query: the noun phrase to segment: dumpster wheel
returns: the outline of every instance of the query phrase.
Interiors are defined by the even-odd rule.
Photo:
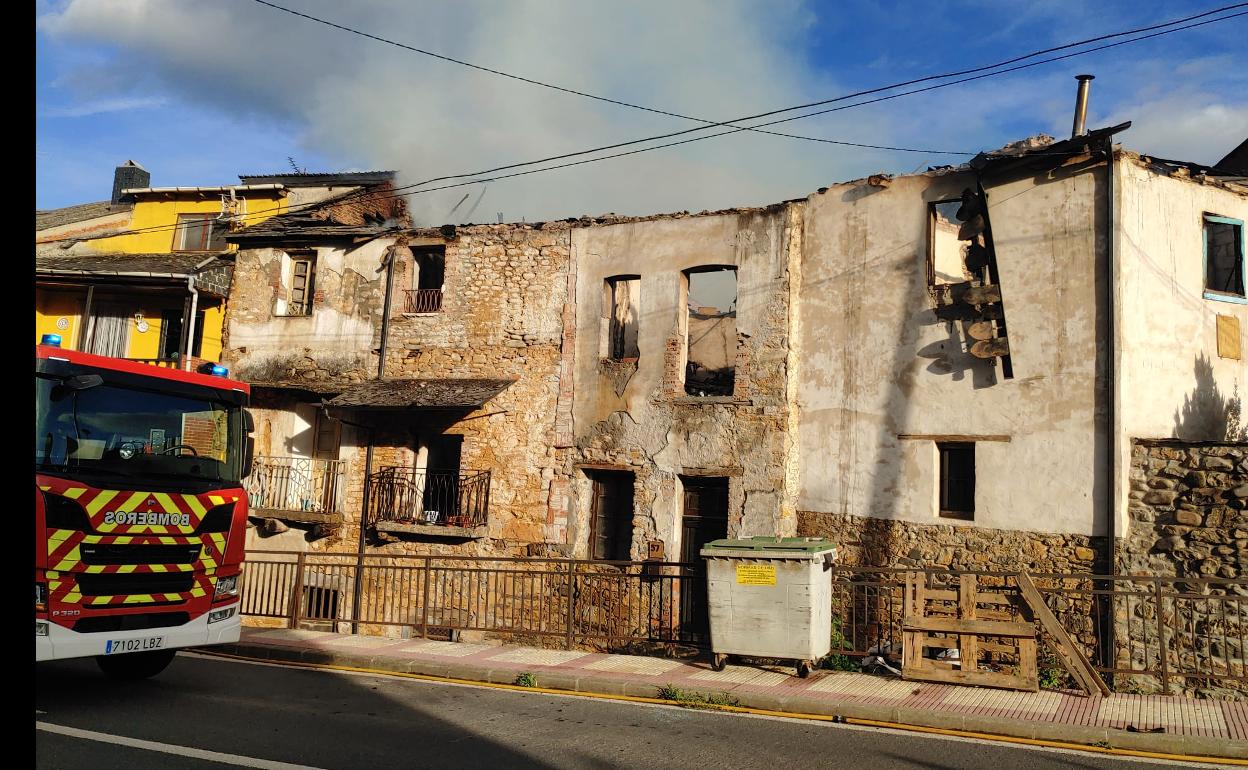
[[[811,671],[812,665],[812,661],[802,660],[796,664],[797,675],[801,678],[808,678]]]
[[[728,655],[716,653],[712,655],[711,667],[713,671],[722,671],[725,669],[728,659]]]

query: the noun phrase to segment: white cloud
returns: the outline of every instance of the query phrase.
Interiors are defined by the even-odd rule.
[[[161,97],[119,97],[94,100],[66,106],[42,108],[39,111],[42,116],[52,118],[76,118],[92,116],[101,114],[145,109],[163,106],[168,103],[168,99]]]
[[[1217,96],[1197,93],[1179,93],[1148,101],[1121,106],[1117,109],[1118,118],[1133,120],[1132,128],[1123,138],[1124,144],[1134,150],[1167,159],[1192,161],[1205,164],[1214,164],[1248,137],[1248,104],[1232,104]]]

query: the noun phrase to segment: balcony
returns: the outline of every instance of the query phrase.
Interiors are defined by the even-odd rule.
[[[439,313],[442,308],[442,289],[415,289],[405,291],[404,312],[411,314]]]
[[[469,470],[453,471],[423,470],[395,467],[385,467],[368,477],[369,500],[367,523],[380,531],[420,535],[443,538],[479,538],[485,536],[488,519],[490,472]]]
[[[253,515],[309,523],[339,523],[342,518],[341,505],[345,491],[344,478],[346,461],[295,457],[255,456],[252,473],[245,482]]]

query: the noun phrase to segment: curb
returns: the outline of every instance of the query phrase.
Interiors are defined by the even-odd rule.
[[[1203,736],[1130,732],[1113,728],[1062,724],[881,705],[834,702],[802,696],[785,696],[733,691],[739,707],[718,707],[730,711],[763,711],[775,716],[812,718],[926,732],[951,731],[971,737],[1069,744],[1065,747],[1109,753],[1139,752],[1161,755],[1156,758],[1201,760],[1248,766],[1248,742]],[[521,691],[546,690],[637,699],[666,704],[656,696],[657,685],[604,674],[574,674],[562,671],[535,671],[540,687],[531,688],[514,685],[517,674],[515,667],[497,668],[457,661],[399,660],[391,657],[283,646],[239,643],[196,648],[195,652],[316,666],[325,665],[390,673],[452,679],[512,687]],[[686,688],[689,692],[710,697],[722,693],[714,689]]]

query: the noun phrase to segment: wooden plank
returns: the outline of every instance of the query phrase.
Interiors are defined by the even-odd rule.
[[[1015,675],[1027,681],[1038,682],[1037,646],[1035,638],[1019,638],[1018,643],[1018,659],[1019,663],[1015,671]]]
[[[977,634],[1010,638],[1035,636],[1035,630],[1033,626],[1023,623],[982,620],[965,620],[948,618],[907,617],[903,619],[903,631],[921,631],[964,634]]]
[[[960,574],[959,593],[959,619],[964,622],[976,620],[977,612],[977,605],[976,601],[977,591],[976,587],[977,583],[975,574]],[[978,638],[973,634],[959,635],[959,659],[963,671],[976,671],[978,667],[979,650],[978,645]]]
[[[1030,691],[1034,692],[1038,690],[1038,681],[1034,678],[1030,679],[1002,673],[981,671],[972,672],[931,668],[912,674],[904,670],[902,679],[990,687],[1004,689]]]
[[[923,667],[923,653],[922,640],[923,634],[915,632],[903,633],[903,670],[921,671]],[[919,573],[907,572],[905,578],[905,590],[903,602],[907,615],[922,616],[925,604],[919,582]]]
[[[1003,337],[998,337],[987,340],[978,341],[971,345],[970,349],[970,353],[977,358],[985,358],[1001,357],[1009,355],[1009,347],[1007,338]]]
[[[1059,657],[1067,670],[1079,685],[1089,694],[1109,695],[1109,689],[1058,620],[1044,602],[1042,597],[1028,574],[1024,571],[1019,573],[1017,580],[1021,595],[1046,632],[1054,639]]]
[[[975,442],[979,441],[1010,442],[1012,436],[1000,434],[983,435],[965,434],[897,434],[898,440],[921,440],[959,442]]]
[[[991,339],[995,334],[995,329],[992,321],[978,321],[967,326],[967,335],[973,339],[981,341]]]

